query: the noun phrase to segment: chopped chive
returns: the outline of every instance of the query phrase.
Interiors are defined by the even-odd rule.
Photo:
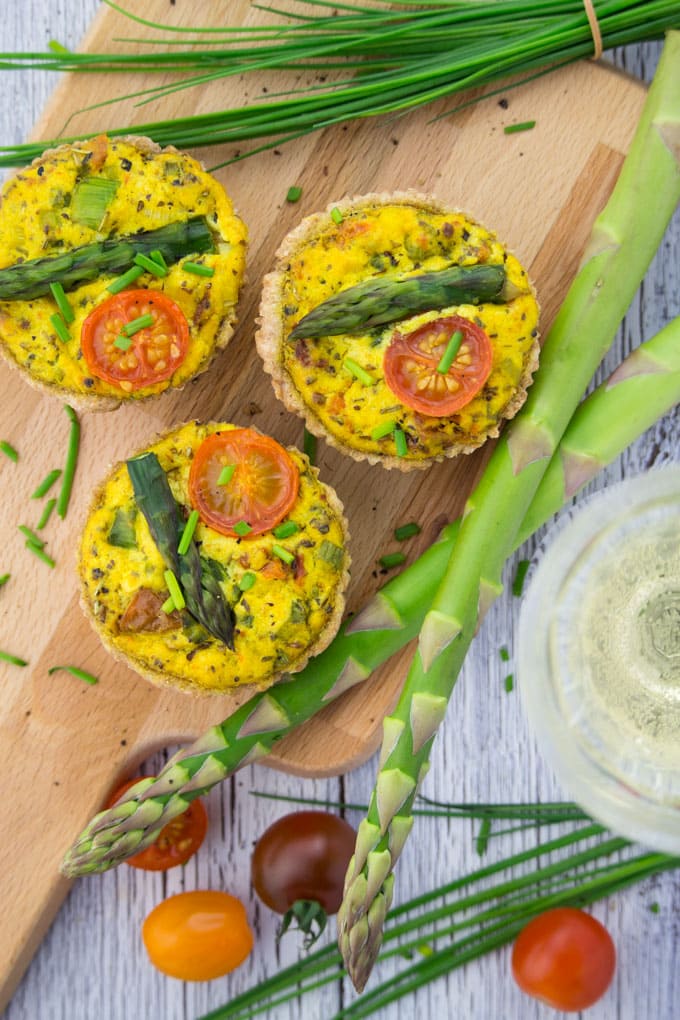
[[[39,521],[36,527],[38,531],[43,529],[47,524],[55,507],[57,502],[56,498],[52,498],[46,503]]]
[[[290,520],[277,525],[273,530],[274,536],[278,539],[285,539],[290,537],[300,530],[298,524]]]
[[[28,549],[51,568],[55,567],[55,562],[44,550],[42,541],[40,545],[29,539],[25,544],[26,548]]]
[[[405,433],[399,428],[395,428],[394,433],[394,439],[397,456],[401,457],[406,456],[408,451],[406,437]]]
[[[514,674],[508,674],[504,680],[504,685],[506,693],[512,692],[514,688]]]
[[[487,817],[482,820],[476,840],[476,851],[479,857],[484,855],[488,847],[488,843],[491,830],[491,820]]]
[[[530,560],[519,560],[512,585],[512,594],[517,597],[521,597],[523,590],[524,583],[530,564]]]
[[[153,275],[160,278],[165,277],[169,270],[155,259],[148,256],[142,253],[137,253],[134,258],[135,265],[149,272]]]
[[[132,342],[131,338],[123,335],[118,335],[114,341],[112,345],[124,352],[128,350],[131,346]]]
[[[67,325],[71,323],[75,320],[75,315],[71,306],[67,298],[62,285],[58,282],[51,282],[49,286],[60,313]]]
[[[505,662],[509,661],[510,656],[508,650],[506,646],[502,646],[499,651],[499,654],[502,661]]]
[[[164,578],[175,607],[179,610],[184,609],[186,604],[182,591],[175,575],[171,569],[164,570]]]
[[[4,651],[0,651],[0,661],[4,661],[17,666],[24,667],[28,665],[27,661],[20,658]]]
[[[135,282],[144,273],[144,269],[140,266],[133,266],[123,274],[112,281],[106,288],[109,293],[114,294],[118,293]]]
[[[246,571],[242,576],[239,582],[239,589],[243,592],[248,591],[256,582],[256,574],[252,571]]]
[[[58,671],[64,671],[90,685],[95,685],[99,682],[97,677],[77,667],[68,665],[57,665],[48,669],[48,675],[51,675]]]
[[[69,342],[71,338],[68,327],[59,313],[56,313],[50,316],[50,321],[60,340],[65,343]]]
[[[24,525],[19,525],[18,530],[32,543],[40,548],[44,548],[45,542],[28,527]]]
[[[236,465],[232,464],[228,464],[223,467],[217,480],[217,484],[222,486],[227,485],[231,481],[236,469]]]
[[[168,615],[172,613],[175,609],[175,604],[171,595],[166,600],[161,607],[161,610]]]
[[[449,370],[455,357],[459,350],[464,336],[460,330],[456,330],[448,341],[446,348],[437,366],[437,373],[446,374]]]
[[[71,426],[66,461],[63,472],[61,489],[57,501],[57,512],[60,518],[65,518],[70,498],[77,461],[80,437],[80,424],[76,412],[68,405],[64,405],[67,414],[71,421]]]
[[[168,266],[166,261],[161,250],[157,249],[150,253],[150,258],[152,259],[167,271],[168,270]]]
[[[302,195],[302,188],[298,186],[291,186],[288,190],[286,197],[286,201],[290,203],[295,203],[299,201]]]
[[[61,475],[61,469],[52,469],[32,494],[31,499],[37,499],[42,498],[49,490],[54,483]]]
[[[0,440],[0,450],[11,460],[16,463],[18,460],[19,455],[15,448],[8,442],[4,440]]]
[[[331,210],[330,215],[331,217],[336,224],[342,223],[343,219],[343,215],[337,207],[335,207]]]
[[[350,358],[345,358],[342,365],[365,386],[371,386],[375,384],[376,380],[360,365],[357,362]]]
[[[421,533],[421,528],[416,522],[411,522],[397,527],[394,531],[394,536],[397,541],[404,541]]]
[[[147,313],[132,320],[123,326],[123,332],[125,336],[130,337],[143,329],[153,325],[154,323],[154,318],[151,313]]]
[[[394,552],[392,553],[386,554],[380,557],[379,562],[381,567],[385,569],[392,569],[403,564],[406,560],[405,554],[401,552]]]
[[[536,123],[535,119],[527,121],[504,126],[504,134],[513,134],[533,129]]]
[[[196,527],[199,519],[199,513],[196,509],[192,510],[183,530],[178,547],[178,554],[185,555],[189,548]]]
[[[0,587],[4,586],[9,580],[11,576],[9,573],[4,573],[6,574],[0,575]]]
[[[658,914],[660,910],[660,906],[658,902],[654,902],[649,905],[649,911],[653,913]]]
[[[188,261],[182,264],[182,268],[186,271],[198,276],[211,277],[214,275],[214,268],[205,264]]]
[[[385,422],[373,429],[371,433],[371,438],[376,441],[391,435],[397,427],[397,422],[394,418]]]
[[[272,547],[272,552],[285,563],[290,564],[294,562],[295,558],[294,554],[275,543]]]
[[[244,520],[240,520],[234,524],[233,531],[240,537],[244,537],[252,531],[252,527]]]
[[[303,434],[303,451],[308,458],[311,464],[315,464],[317,448],[317,437],[305,428]]]

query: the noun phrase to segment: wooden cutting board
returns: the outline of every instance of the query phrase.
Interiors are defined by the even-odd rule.
[[[40,507],[28,497],[49,470],[63,463],[70,424],[61,404],[36,393],[6,367],[0,377],[0,435],[21,453],[17,465],[0,457],[2,544],[0,573],[11,572],[11,580],[0,592],[0,647],[30,661],[26,669],[1,664],[0,730],[3,750],[3,921],[0,945],[1,1003],[8,998],[68,888],[57,869],[62,854],[117,781],[157,748],[189,740],[232,711],[237,702],[224,698],[193,699],[178,693],[160,692],[108,658],[79,609],[75,569],[77,539],[90,492],[107,467],[171,425],[196,417],[255,425],[286,443],[302,443],[302,424],[278,404],[254,350],[253,331],[260,282],[283,235],[303,216],[346,194],[408,188],[428,191],[492,225],[530,268],[542,302],[544,333],[572,278],[592,222],[612,188],[644,99],[643,86],[602,65],[583,63],[488,99],[434,123],[432,116],[457,104],[456,100],[397,119],[364,122],[319,133],[217,172],[250,229],[248,284],[242,295],[239,332],[207,374],[178,394],[167,394],[151,403],[82,419],[82,445],[71,506],[66,521],[52,520],[44,534],[58,566],[52,571],[26,551],[17,524],[36,525]],[[376,559],[394,548],[393,526],[414,519],[424,527],[421,535],[403,548],[412,560],[434,538],[444,520],[457,516],[486,458],[483,452],[406,476],[356,464],[319,443],[321,477],[336,486],[351,519],[353,568],[348,607],[355,610],[383,581]],[[395,698],[410,660],[406,653],[278,745],[270,766],[302,775],[335,775],[363,761],[378,746],[380,720]],[[229,79],[137,109],[129,102],[80,114],[69,126],[69,134],[216,109],[262,97],[291,79],[273,75]],[[80,106],[148,86],[148,77],[90,76],[63,78],[36,129],[35,137],[54,138]],[[210,24],[218,6],[207,0],[137,0],[128,6],[147,17],[179,24]],[[113,36],[153,34],[104,7],[83,46],[102,53]],[[50,665],[73,663],[99,676],[99,685],[91,688],[63,673],[48,676]],[[262,21],[266,16],[242,2],[228,4],[230,23]],[[198,153],[208,167],[224,161],[234,150],[204,149]],[[529,120],[537,122],[532,131],[505,135],[504,126]],[[299,204],[286,204],[286,192],[293,183],[304,189]]]

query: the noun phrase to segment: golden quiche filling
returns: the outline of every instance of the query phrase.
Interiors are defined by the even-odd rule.
[[[472,450],[498,431],[501,420],[512,416],[522,403],[538,360],[538,303],[525,269],[492,232],[462,213],[449,211],[430,198],[406,193],[399,196],[364,196],[309,218],[285,239],[277,255],[277,269],[266,278],[260,315],[259,348],[279,396],[306,419],[308,428],[354,455],[398,467],[426,466],[433,460]]]
[[[83,603],[106,647],[148,679],[196,692],[221,693],[240,685],[268,686],[284,673],[296,671],[330,642],[341,620],[349,561],[342,508],[333,490],[321,482],[306,456],[254,430],[219,423],[184,425],[112,471],[97,491],[82,536],[79,563]]]
[[[110,139],[101,137],[52,150],[9,179],[0,192],[0,349],[10,361],[27,372],[31,381],[90,407],[113,407],[123,400],[144,398],[183,384],[207,367],[214,352],[230,338],[244,272],[247,234],[222,186],[194,159],[171,148],[161,150],[146,139]]]

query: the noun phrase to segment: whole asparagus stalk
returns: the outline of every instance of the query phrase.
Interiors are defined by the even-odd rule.
[[[290,334],[289,339],[361,333],[374,327],[399,320],[419,312],[463,304],[478,304],[482,302],[505,303],[520,292],[507,280],[504,265],[482,264],[471,266],[451,266],[446,269],[402,278],[391,276],[372,278],[338,293],[313,309],[298,322]]]
[[[86,283],[102,276],[120,274],[131,267],[137,254],[149,255],[154,251],[159,250],[167,263],[171,264],[188,255],[214,250],[213,236],[204,217],[195,217],[187,221],[171,223],[157,229],[120,237],[110,237],[103,241],[81,246],[65,252],[19,263],[0,270],[0,300],[29,300],[48,294],[52,283],[60,283],[66,292]]]
[[[670,32],[628,155],[610,199],[596,221],[584,259],[545,343],[540,369],[524,406],[501,439],[468,503],[451,559],[421,629],[417,651],[394,714],[385,718],[381,763],[366,817],[359,826],[355,854],[348,870],[344,899],[338,915],[339,943],[345,963],[357,990],[363,989],[381,946],[383,921],[392,898],[393,869],[411,830],[413,800],[428,768],[429,753],[468,648],[488,606],[502,590],[501,575],[546,468],[580,400],[661,241],[664,230],[680,198],[680,32]]]
[[[233,715],[177,755],[154,781],[145,780],[129,790],[126,803],[98,815],[80,836],[64,861],[63,871],[71,876],[108,869],[155,839],[164,824],[184,810],[189,801],[244,766],[269,753],[275,743],[347,689],[359,683],[395,653],[405,646],[418,632],[446,568],[458,531],[458,521],[446,526],[440,538],[418,560],[388,582],[342,630],[328,648],[291,681],[254,696]],[[546,472],[520,530],[528,535],[553,515],[571,495],[680,400],[680,317],[624,360],[611,379],[592,394],[579,408]]]

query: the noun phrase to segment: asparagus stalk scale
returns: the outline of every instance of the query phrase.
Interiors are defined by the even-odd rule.
[[[541,366],[526,402],[495,449],[467,507],[450,561],[421,628],[418,648],[395,712],[385,719],[381,763],[367,814],[358,829],[355,855],[348,870],[344,899],[338,915],[339,942],[343,958],[356,989],[362,990],[380,949],[384,919],[391,900],[393,869],[411,829],[413,800],[428,768],[429,753],[468,648],[489,602],[502,590],[501,575],[546,468],[659,245],[668,222],[680,198],[680,32],[670,32],[628,155],[610,199],[597,219],[584,259],[545,343]]]
[[[19,263],[0,270],[0,300],[30,300],[50,293],[50,284],[60,283],[66,292],[101,276],[120,274],[131,267],[137,254],[149,255],[156,250],[160,251],[167,263],[171,264],[186,256],[214,250],[213,236],[204,217],[196,217],[184,222],[174,222],[160,228],[131,235],[115,237],[75,248],[65,252]]]
[[[189,801],[249,763],[269,753],[276,742],[354,684],[359,683],[415,637],[442,578],[458,533],[458,521],[445,526],[440,539],[400,574],[391,579],[341,631],[329,647],[291,681],[254,696],[233,715],[177,755],[154,781],[145,780],[129,790],[125,803],[97,816],[80,836],[64,862],[63,871],[70,876],[108,869],[155,839],[162,826],[185,809]],[[680,317],[628,357],[611,377],[582,404],[565,433],[556,455],[552,458],[519,533],[526,536],[550,518],[575,491],[573,465],[578,465],[578,486],[583,485],[680,400]]]
[[[289,340],[343,334],[358,334],[377,326],[387,324],[427,310],[444,308],[455,305],[485,302],[503,303],[520,293],[506,277],[505,267],[501,264],[479,264],[472,266],[451,266],[446,269],[399,278],[393,276],[375,277],[341,291],[312,310],[299,321],[289,335]]]

